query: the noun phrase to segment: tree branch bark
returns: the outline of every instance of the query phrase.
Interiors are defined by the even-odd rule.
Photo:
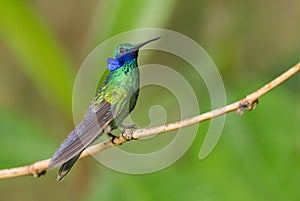
[[[111,140],[91,146],[84,151],[80,157],[80,159],[84,158],[93,154],[104,150],[113,146],[119,145],[128,141],[154,135],[163,133],[192,125],[203,121],[208,120],[227,113],[237,110],[237,113],[241,115],[245,109],[251,110],[255,107],[258,102],[258,98],[262,97],[262,96],[282,83],[286,81],[286,80],[300,71],[300,62],[272,81],[262,87],[256,91],[248,95],[244,98],[233,103],[217,109],[190,118],[160,126],[142,129],[132,130],[128,129],[123,133],[112,141]],[[0,179],[9,178],[27,175],[32,175],[37,177],[45,173],[46,169],[47,170],[50,159],[45,159],[26,166],[18,167],[7,169],[0,170]]]

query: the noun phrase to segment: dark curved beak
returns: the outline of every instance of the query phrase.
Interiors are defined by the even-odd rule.
[[[158,37],[151,39],[141,43],[138,43],[135,47],[135,49],[139,50],[137,49],[139,49],[143,46],[149,43],[157,40],[161,38],[162,37]]]

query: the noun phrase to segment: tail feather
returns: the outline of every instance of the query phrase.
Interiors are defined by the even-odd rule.
[[[61,166],[58,172],[57,181],[62,181],[67,174],[71,169],[80,156],[82,152],[80,152],[80,153],[76,155],[68,161]]]
[[[63,141],[60,146],[55,152],[52,157],[48,165],[48,169],[52,169],[62,165],[59,171],[58,175],[57,180],[60,181],[65,177],[79,157],[85,148],[87,147],[102,134],[103,129],[106,128],[113,119],[111,105],[108,101],[103,100],[97,107],[93,104],[89,106],[84,118],[76,128],[72,131],[71,131],[66,140]]]

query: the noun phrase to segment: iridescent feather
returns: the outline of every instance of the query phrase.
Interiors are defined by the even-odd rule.
[[[111,128],[107,130],[113,130],[120,126],[122,127],[122,122],[134,108],[139,94],[139,72],[137,62],[138,53],[141,46],[160,38],[155,38],[136,45],[128,43],[121,44],[115,49],[114,58],[110,58],[107,60],[108,64],[109,73],[105,80],[97,92],[94,99],[91,103],[83,119],[75,129],[70,132],[66,140],[62,142],[60,146],[53,155],[49,163],[48,170],[62,165],[58,173],[58,181],[61,181],[71,169],[74,164],[78,159],[83,151],[105,131],[107,127]]]

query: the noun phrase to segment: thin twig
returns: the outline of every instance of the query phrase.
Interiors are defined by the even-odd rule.
[[[127,129],[123,134],[116,138],[115,138],[113,142],[111,140],[104,142],[91,146],[84,151],[80,157],[81,159],[108,148],[124,143],[133,139],[137,139],[145,137],[163,133],[192,125],[203,121],[208,120],[227,113],[237,110],[238,114],[242,114],[245,109],[250,110],[254,108],[258,102],[258,98],[262,97],[265,94],[285,81],[289,78],[294,75],[300,71],[300,62],[275,79],[256,91],[248,95],[244,98],[240,100],[228,105],[205,113],[200,115],[196,116],[183,120],[171,123],[160,126],[150,128],[133,130]],[[32,175],[37,177],[45,173],[49,163],[50,159],[45,159],[47,160],[38,161],[30,165],[19,167],[7,169],[0,170],[0,179],[9,178],[27,175]]]

